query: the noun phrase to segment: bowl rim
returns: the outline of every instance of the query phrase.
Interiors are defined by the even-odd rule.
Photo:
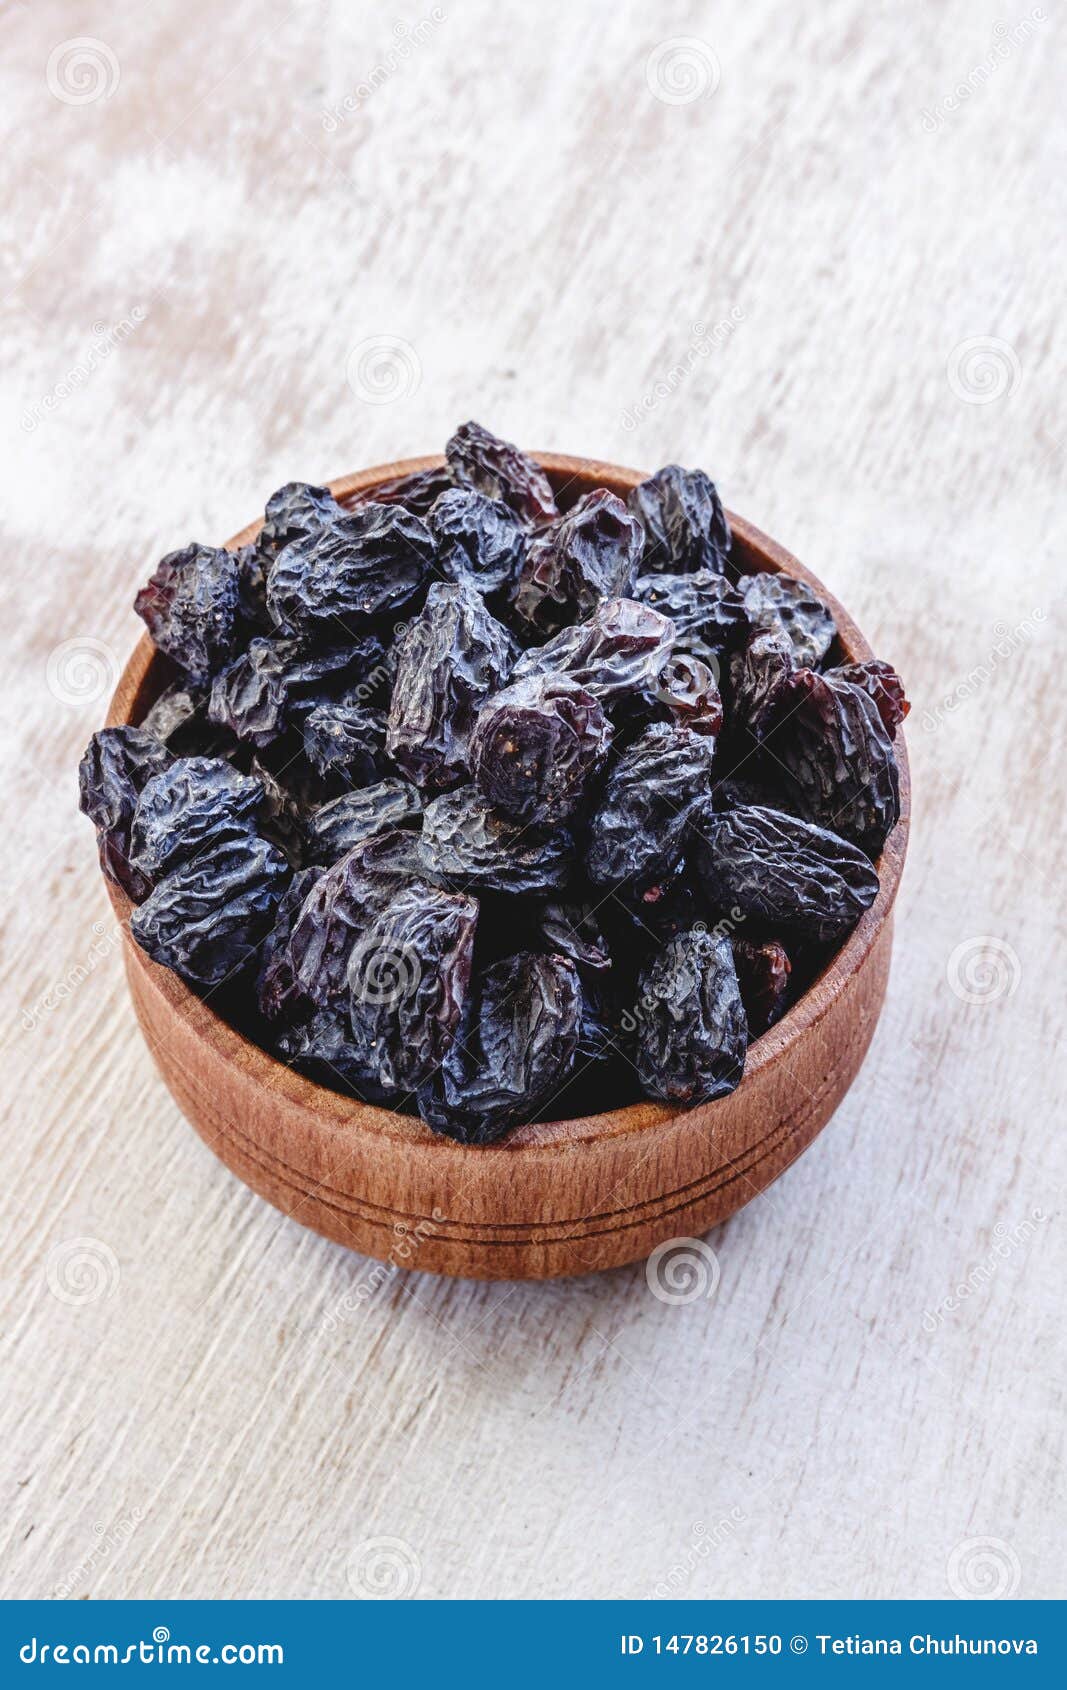
[[[422,1152],[435,1148],[443,1155],[482,1153],[483,1147],[462,1145],[432,1132],[421,1119],[362,1102],[307,1078],[254,1042],[211,1007],[210,998],[194,993],[176,973],[152,961],[135,943],[128,927],[134,904],[120,887],[103,877],[117,920],[125,931],[128,958],[144,969],[172,1010],[225,1065],[335,1129],[368,1128],[378,1139],[418,1144]],[[788,1061],[788,1054],[815,1027],[859,968],[891,916],[907,852],[911,802],[910,771],[903,727],[898,725],[894,742],[900,784],[900,816],[876,863],[880,893],[831,960],[784,1016],[750,1046],[741,1084],[720,1104],[740,1096],[757,1073],[772,1062]],[[690,1113],[671,1104],[640,1101],[594,1115],[525,1124],[491,1147],[498,1153],[563,1148],[641,1132]],[[875,655],[852,617],[816,576],[791,553],[744,518],[727,511],[735,542],[764,568],[802,580],[816,590],[834,614],[840,642],[849,661],[867,661]],[[576,485],[583,490],[602,485],[626,492],[647,478],[647,472],[573,455],[534,451],[527,453],[548,473],[557,495]],[[136,725],[148,708],[144,700],[159,655],[147,632],[142,635],[121,674],[106,716],[106,726]],[[438,453],[388,462],[335,478],[324,483],[341,503],[395,478],[444,466],[446,459]],[[254,540],[263,524],[260,516],[224,543],[232,551]],[[714,1111],[715,1102],[699,1108]]]

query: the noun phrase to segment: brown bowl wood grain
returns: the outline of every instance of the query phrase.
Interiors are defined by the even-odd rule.
[[[126,973],[140,1026],[166,1085],[201,1137],[243,1182],[300,1223],[370,1256],[437,1273],[495,1279],[540,1278],[604,1269],[643,1258],[665,1239],[702,1234],[764,1190],[809,1145],[834,1112],[859,1070],[881,1011],[889,972],[893,909],[907,844],[910,788],[906,750],[898,729],[902,815],[879,860],[880,894],[827,968],[780,1022],[751,1047],[742,1085],[728,1097],[680,1114],[664,1104],[641,1103],[597,1116],[528,1125],[494,1147],[465,1147],[431,1133],[421,1121],[358,1103],[296,1074],[240,1034],[170,972],[150,961],[128,934],[129,900],[108,882],[116,915],[125,926]],[[781,547],[731,512],[735,557],[743,568],[781,571],[813,584],[833,608],[846,658],[859,662],[873,655],[854,622],[814,576]],[[108,714],[108,725],[140,721],[164,684],[164,669],[145,635],[125,669]],[[643,479],[642,473],[587,459],[534,454],[568,501],[599,485],[624,493]],[[386,464],[329,483],[339,500],[443,459],[434,456]],[[257,521],[228,543],[234,548],[255,538]]]

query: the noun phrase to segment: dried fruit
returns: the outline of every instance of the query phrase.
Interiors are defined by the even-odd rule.
[[[203,683],[225,665],[236,652],[239,633],[240,572],[234,555],[222,549],[193,544],[165,556],[135,599],[134,610],[143,619],[156,646],[180,668],[192,684]]]
[[[425,809],[419,851],[425,870],[434,878],[438,878],[459,889],[493,890],[519,894],[547,894],[564,889],[576,858],[571,834],[561,828],[546,832],[509,821],[491,810],[476,787],[465,787],[438,797]]]
[[[523,1121],[614,1107],[641,1093],[681,1104],[708,1101],[738,1083],[746,1049],[814,979],[879,890],[872,863],[899,811],[893,736],[908,708],[900,678],[886,663],[832,663],[841,653],[831,610],[808,585],[777,573],[744,576],[715,486],[703,472],[669,464],[622,499],[599,487],[561,511],[544,470],[518,449],[468,422],[447,442],[447,466],[418,469],[338,502],[327,487],[291,482],[271,496],[257,540],[232,553],[195,544],[165,557],[136,602],[167,663],[149,677],[159,694],[141,726],[96,734],[80,767],[82,806],[96,825],[103,871],[139,904],[131,932],[152,958],[174,969],[240,1028],[285,1063],[356,1098],[411,1112],[414,1096],[433,1129],[471,1144],[491,1142]]]
[[[435,557],[434,542],[424,521],[399,506],[371,503],[333,519],[311,533],[294,540],[279,553],[268,575],[267,603],[274,620],[285,633],[301,633],[336,644],[360,638],[369,620],[398,613],[413,599],[427,578]]]
[[[367,635],[346,645],[309,650],[300,639],[253,638],[246,650],[215,678],[210,693],[209,720],[229,730],[242,740],[261,748],[278,738],[286,727],[292,702],[330,677],[339,683],[370,672],[384,661],[384,647],[375,635]]]
[[[721,659],[724,654],[744,641],[750,624],[741,592],[720,573],[706,568],[689,573],[653,573],[640,575],[635,585],[633,595],[671,620],[675,629],[675,649],[706,659],[712,657]]]
[[[265,798],[263,785],[253,777],[242,775],[224,760],[196,757],[177,759],[146,783],[139,797],[130,832],[130,860],[146,879],[153,882],[177,863],[196,856],[208,846],[225,839],[250,835],[254,830],[254,819]]]
[[[701,812],[692,834],[697,887],[712,911],[736,909],[758,921],[821,941],[843,937],[873,902],[879,890],[878,878],[864,854],[848,841],[809,822],[780,811],[756,807],[740,807],[723,814]]]
[[[360,705],[353,705],[340,701],[326,701],[314,707],[303,720],[303,750],[308,763],[327,781],[348,789],[375,783],[385,771],[385,747],[387,719],[383,712]]]
[[[367,1069],[361,1049],[355,1044],[347,1011],[336,1008],[314,1010],[304,1019],[283,1028],[274,1035],[273,1050],[288,1065],[318,1083],[349,1094],[366,1103],[377,1106],[394,1106],[402,1101],[400,1093],[381,1084],[375,1071]]]
[[[602,599],[628,594],[633,585],[642,544],[642,530],[621,499],[604,488],[585,495],[568,513],[537,534],[528,544],[511,599],[517,618],[533,637],[543,639],[592,614]]]
[[[456,1035],[467,994],[478,915],[478,900],[415,881],[402,888],[372,921],[351,952],[347,973],[354,1052],[357,1060],[385,1086],[408,1092],[427,1082],[446,1056]]]
[[[785,575],[766,572],[740,578],[739,586],[752,630],[783,631],[791,641],[797,666],[817,667],[827,655],[836,636],[836,625],[832,614],[814,590],[805,583]]]
[[[273,927],[261,947],[255,997],[260,1014],[271,1024],[289,1020],[310,1007],[295,978],[289,946],[294,924],[304,904],[323,872],[322,868],[312,867],[296,872],[276,907]]]
[[[455,485],[450,472],[446,467],[433,467],[381,482],[361,493],[348,496],[344,503],[353,509],[368,503],[399,504],[412,513],[425,517],[439,497]]]
[[[597,907],[591,902],[581,903],[550,902],[540,910],[539,929],[546,949],[571,960],[581,969],[596,975],[613,967],[610,947],[597,918]]]
[[[424,610],[410,623],[398,643],[398,661],[389,714],[386,751],[399,768],[421,787],[436,788],[454,786],[467,777],[468,742],[475,714],[484,699],[502,685],[514,659],[514,644],[506,629],[491,616],[479,594],[465,584],[437,583],[430,589]]]
[[[528,1123],[549,1108],[573,1069],[582,1025],[583,996],[577,968],[565,958],[525,953],[514,955],[489,968],[479,984],[476,1004],[436,1075],[419,1093],[420,1113],[435,1131],[468,1144],[489,1144],[515,1125]]]
[[[708,795],[715,747],[714,740],[673,724],[654,724],[621,754],[608,777],[601,802],[592,819],[585,861],[590,880],[600,886],[618,886],[630,881],[637,887],[670,874],[681,858],[691,813]]]
[[[96,826],[100,861],[104,874],[138,903],[151,889],[147,877],[130,862],[130,831],[140,792],[153,776],[167,768],[172,759],[168,750],[155,736],[141,728],[125,727],[106,728],[93,735],[79,766],[80,808]]]
[[[628,694],[655,686],[673,649],[674,625],[659,613],[628,598],[611,598],[603,600],[586,621],[564,630],[541,647],[526,652],[516,663],[511,677],[514,682],[533,674],[563,673],[606,704]]]
[[[742,936],[732,938],[733,956],[750,1039],[754,1040],[781,1018],[787,1004],[791,963],[785,947],[777,940],[756,941]]]
[[[747,1045],[746,1023],[729,939],[695,928],[672,937],[641,974],[633,1019],[636,1024],[634,1058],[644,1091],[651,1097],[692,1106],[733,1092],[743,1076]]]
[[[503,593],[515,581],[525,553],[525,534],[517,518],[504,502],[467,488],[451,488],[437,499],[429,513],[428,522],[437,547],[437,567],[450,581],[469,584],[486,596]]]
[[[896,729],[910,711],[910,704],[906,698],[903,683],[894,669],[888,663],[873,660],[862,663],[839,666],[825,672],[827,678],[850,682],[866,691],[875,703],[887,733],[892,737]]]
[[[546,475],[534,461],[513,445],[498,438],[475,422],[468,422],[459,427],[446,444],[445,452],[449,468],[456,483],[502,501],[528,525],[533,526],[554,520],[558,513],[551,486]]]
[[[289,950],[295,982],[309,1001],[322,1008],[345,995],[349,957],[356,942],[376,914],[419,869],[413,836],[400,831],[367,836],[322,875],[313,886],[293,924]]]
[[[756,742],[761,741],[780,713],[787,698],[787,685],[795,669],[794,648],[788,635],[780,628],[758,630],[752,635],[743,652],[738,655],[731,674],[733,698],[733,724],[736,729],[746,729]]]
[[[730,551],[731,537],[728,521],[714,484],[702,470],[688,471],[672,463],[632,490],[628,504],[643,526],[644,540],[642,571],[687,573],[704,570],[722,574]]]
[[[589,782],[607,757],[612,741],[612,729],[599,703],[590,693],[564,675],[532,675],[492,695],[481,708],[470,743],[470,765],[477,784],[487,803],[513,820],[550,828],[567,819],[580,806]]]
[[[254,960],[259,945],[270,929],[290,872],[284,856],[271,844],[247,833],[225,839],[188,861],[181,863],[162,879],[131,917],[130,932],[153,961],[168,967],[193,984],[214,988]]]
[[[266,503],[263,526],[257,539],[257,548],[262,558],[270,560],[296,539],[315,533],[344,513],[328,488],[294,481],[277,490]]]
[[[162,692],[141,723],[142,730],[162,742],[176,755],[210,754],[204,742],[213,737],[221,743],[224,737],[206,721],[207,693],[198,688],[193,688],[176,681]]]
[[[352,849],[365,837],[390,831],[421,815],[422,804],[417,790],[405,781],[390,779],[366,788],[346,793],[313,810],[305,822],[306,858],[310,863],[332,864]]]
[[[665,666],[657,686],[648,694],[637,696],[637,712],[649,723],[658,720],[673,721],[698,733],[714,738],[721,732],[724,719],[723,703],[715,675],[705,662],[683,651],[672,655]]]
[[[892,745],[875,702],[868,692],[850,682],[802,669],[789,680],[781,720],[768,737],[767,746],[792,777],[810,819],[852,841],[875,858],[900,814],[898,773]]]

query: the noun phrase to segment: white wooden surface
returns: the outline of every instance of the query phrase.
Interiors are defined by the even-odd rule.
[[[4,1136],[6,1383],[0,1396],[5,1594],[343,1596],[379,1589],[433,1596],[948,1596],[956,1589],[1062,1597],[1064,1504],[1063,759],[1062,532],[1053,503],[1062,463],[1064,192],[1060,8],[756,3],[713,5],[447,0],[436,14],[380,6],[36,1],[2,8],[4,445],[2,452]],[[829,1130],[773,1190],[710,1238],[722,1273],[715,1297],[666,1307],[637,1268],[550,1286],[478,1285],[391,1274],[306,1233],[244,1191],[193,1136],[155,1076],[131,1016],[88,825],[75,814],[75,763],[137,629],[128,604],[154,558],[191,537],[220,540],[249,520],[275,485],[434,448],[469,414],[518,441],[652,467],[672,458],[705,464],[733,504],[811,563],[909,679],[916,813],[889,1002],[866,1068]]]

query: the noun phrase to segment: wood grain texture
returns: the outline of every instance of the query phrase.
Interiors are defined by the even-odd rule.
[[[886,992],[892,940],[892,913],[906,853],[910,813],[909,767],[903,731],[896,734],[901,816],[878,861],[880,893],[828,966],[778,1024],[749,1050],[743,1084],[727,1098],[684,1112],[644,1101],[600,1116],[558,1120],[549,1107],[494,1148],[462,1146],[433,1134],[419,1121],[342,1097],[280,1064],[221,1018],[210,993],[201,998],[142,952],[128,931],[133,905],[119,886],[107,884],[122,937],[132,1000],[151,1052],[173,1096],[209,1147],[247,1184],[287,1215],[329,1238],[389,1262],[400,1238],[410,1236],[410,1263],[421,1271],[488,1279],[538,1279],[610,1268],[641,1259],[681,1234],[703,1233],[761,1194],[817,1136],[851,1085],[871,1041]],[[794,557],[735,514],[729,513],[737,568],[790,574],[816,587],[832,610],[844,661],[864,662],[874,655],[847,613]],[[140,723],[166,683],[169,673],[145,635],[125,668],[107,714],[108,725]],[[624,497],[643,479],[642,472],[568,456],[539,454],[562,508],[601,485]],[[339,502],[445,461],[423,457],[368,468],[328,483]],[[254,541],[261,525],[256,521],[226,542],[232,550]]]
[[[1065,807],[1061,509],[1064,220],[1060,16],[980,12],[958,0],[929,8],[676,5],[655,17],[633,0],[509,8],[462,0],[391,63],[396,15],[368,5],[102,3],[87,14],[37,0],[0,13],[6,137],[0,275],[8,363],[0,483],[3,542],[4,1026],[4,1594],[343,1596],[364,1590],[369,1542],[398,1539],[420,1595],[950,1595],[971,1539],[996,1539],[1005,1590],[1062,1597],[1064,1502],[1062,891]],[[159,1080],[129,1010],[118,942],[72,773],[138,634],[132,591],[165,549],[232,533],[279,483],[435,449],[468,414],[527,445],[629,463],[702,462],[729,502],[811,565],[909,681],[915,818],[885,1010],[862,1072],[825,1133],[770,1191],[707,1237],[720,1267],[715,1295],[676,1306],[655,1299],[641,1266],[542,1285],[449,1282],[360,1259],[276,1214],[226,1172],[192,1133]],[[649,55],[676,36],[706,42],[719,69],[688,104],[666,101]],[[50,57],[73,36],[107,48],[97,98],[77,104]]]

